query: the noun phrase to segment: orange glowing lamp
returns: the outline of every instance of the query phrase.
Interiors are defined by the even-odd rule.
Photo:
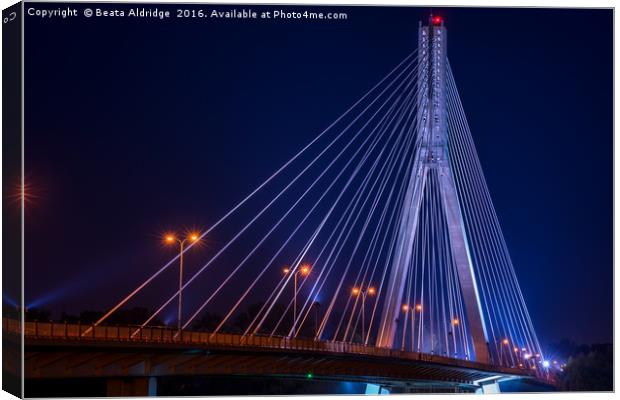
[[[172,234],[166,234],[164,238],[165,242],[169,244],[174,243],[176,241],[176,237]]]

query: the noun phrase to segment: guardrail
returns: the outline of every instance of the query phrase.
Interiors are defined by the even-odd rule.
[[[179,332],[175,329],[166,327],[113,326],[100,326],[51,322],[26,321],[22,332],[20,321],[3,317],[3,332],[18,334],[23,334],[26,338],[67,340],[76,341],[100,341],[200,345],[227,347],[269,348],[282,350],[301,351],[308,351],[393,358],[415,361],[431,362],[466,368],[498,372],[511,375],[533,375],[529,370],[508,368],[453,358],[424,353],[403,351],[351,343],[276,336],[248,335],[187,331]]]

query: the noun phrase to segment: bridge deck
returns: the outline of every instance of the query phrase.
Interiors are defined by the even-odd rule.
[[[301,375],[311,372],[316,376],[345,377],[350,380],[358,380],[383,382],[393,380],[420,380],[454,382],[470,384],[482,379],[519,377],[534,377],[533,371],[500,367],[469,361],[428,354],[395,350],[342,342],[316,341],[311,339],[259,336],[245,336],[236,334],[183,331],[178,337],[175,329],[152,327],[139,330],[130,326],[98,326],[45,322],[26,322],[23,331],[26,351],[25,370],[26,378],[54,378],[88,376],[151,376],[199,374],[246,374]],[[3,318],[3,331],[14,337],[22,333],[20,321]]]

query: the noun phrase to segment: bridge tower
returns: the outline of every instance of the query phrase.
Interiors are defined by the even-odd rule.
[[[447,223],[451,254],[455,263],[464,301],[465,310],[472,338],[476,361],[486,363],[490,361],[486,334],[481,306],[460,206],[448,153],[447,58],[447,31],[440,17],[431,15],[427,26],[419,26],[418,63],[419,63],[417,76],[419,91],[418,100],[418,113],[420,145],[416,146],[414,162],[410,175],[401,217],[398,237],[394,251],[387,289],[377,341],[379,347],[393,347],[397,329],[397,321],[401,313],[403,295],[409,268],[412,268],[412,256],[415,236],[417,231],[424,190],[430,172],[436,173],[439,181],[441,196],[441,202]]]

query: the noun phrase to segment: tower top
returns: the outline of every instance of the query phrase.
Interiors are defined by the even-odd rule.
[[[431,12],[425,25],[423,21],[419,21],[419,26],[420,28],[425,27],[435,27],[440,28],[438,27],[444,28],[444,20],[442,16],[440,15],[433,15]]]

